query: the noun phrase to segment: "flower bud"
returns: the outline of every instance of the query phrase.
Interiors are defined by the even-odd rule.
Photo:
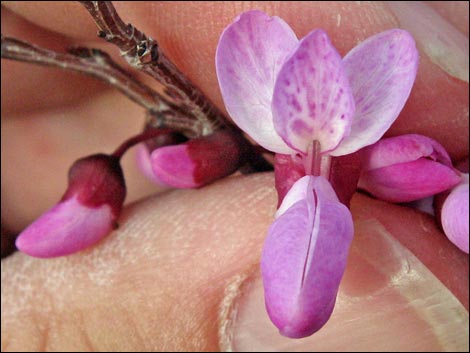
[[[69,171],[69,185],[60,202],[45,213],[23,231],[16,240],[16,245],[18,249],[32,256],[46,258],[67,255],[87,248],[100,240],[116,227],[116,221],[120,213],[126,193],[126,189],[123,174],[117,157],[101,154],[96,154],[79,160],[74,163]]]
[[[434,140],[424,136],[414,134],[410,134],[384,139],[368,147],[363,150],[363,167],[358,186],[379,199],[392,202],[408,202],[424,198],[438,193],[453,187],[461,181],[460,173],[452,167],[451,160],[444,148]]]
[[[161,147],[154,150],[150,153],[149,161],[153,175],[152,179],[161,184],[179,188],[197,188],[208,184],[233,173],[244,163],[244,158],[245,152],[238,135],[228,130],[220,130],[211,135],[191,140],[181,144]],[[140,168],[144,170],[149,170],[148,166]],[[140,159],[145,163],[144,157]]]

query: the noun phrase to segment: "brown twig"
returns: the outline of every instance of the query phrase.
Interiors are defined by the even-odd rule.
[[[164,91],[178,106],[182,107],[194,119],[192,123],[201,136],[208,135],[218,128],[227,126],[229,124],[219,109],[212,104],[196,86],[192,84],[178,68],[168,59],[155,40],[147,36],[130,24],[125,24],[117,13],[111,1],[81,1],[95,21],[99,29],[98,36],[115,45],[120,49],[121,54],[131,66],[151,76],[164,86]]]

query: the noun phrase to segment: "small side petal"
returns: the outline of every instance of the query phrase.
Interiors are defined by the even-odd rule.
[[[354,113],[354,102],[349,84],[340,55],[332,45],[326,33],[321,30],[315,30],[302,39],[295,51],[284,64],[280,71],[275,85],[272,105],[275,129],[289,146],[302,153],[307,153],[308,147],[315,139],[320,142],[322,152],[326,152],[335,148],[349,131],[352,117]]]
[[[468,254],[469,252],[469,185],[467,182],[456,187],[449,195],[443,205],[441,216],[442,227],[447,237],[460,249]]]
[[[76,198],[71,198],[61,202],[44,214],[22,232],[16,240],[16,245],[19,250],[31,256],[43,258],[62,256],[74,253],[84,249],[94,244],[100,240],[105,236],[113,229],[115,218],[109,205],[105,204],[99,207],[95,208],[82,205]]]
[[[308,186],[306,197],[296,202],[275,220],[269,231],[264,247],[261,262],[261,266],[265,291],[266,308],[271,319],[283,335],[293,338],[301,338],[312,334],[321,328],[329,318],[333,309],[339,284],[345,268],[349,248],[353,233],[352,217],[348,209],[338,201],[331,187],[323,177],[307,176],[299,180],[303,187]],[[284,201],[288,203],[292,201],[288,195]],[[302,195],[297,190],[293,190],[298,195]]]
[[[275,80],[281,66],[298,41],[292,29],[281,19],[277,17],[271,17],[261,11],[248,11],[239,16],[234,22],[224,30],[219,41],[216,54],[216,69],[220,87],[226,108],[231,117],[237,125],[263,147],[271,151],[288,154],[292,152],[277,134],[274,129],[272,120],[271,105]]]
[[[408,134],[399,136],[383,139],[372,145],[367,147],[361,152],[362,156],[362,168],[367,171],[384,167],[396,164],[410,162],[424,157],[441,163],[452,168],[452,162],[446,150],[436,141],[426,136],[415,134]]]
[[[461,181],[461,177],[456,170],[438,162],[424,158],[406,163],[401,163],[372,170],[362,173],[359,180],[358,187],[368,192],[374,196],[380,199],[391,202],[409,202],[424,198],[447,190],[455,186]]]
[[[154,183],[160,186],[164,187],[168,187],[170,186],[162,181],[164,180],[159,179],[153,171],[152,167],[151,158],[150,159],[151,154],[147,146],[143,142],[136,147],[136,159],[137,165],[139,169],[144,175],[148,179]]]
[[[343,60],[352,89],[356,105],[356,109],[351,128],[351,132],[331,154],[337,156],[352,153],[379,140],[397,118],[410,94],[417,72],[419,55],[412,37],[408,32],[398,29],[393,29],[376,35],[367,39],[349,52]]]

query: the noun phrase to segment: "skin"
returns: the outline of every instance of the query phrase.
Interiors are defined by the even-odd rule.
[[[275,210],[276,200],[272,174],[234,177],[196,191],[182,190],[161,192],[138,173],[131,153],[124,158],[124,170],[128,187],[128,201],[118,230],[94,248],[66,258],[45,261],[15,254],[2,261],[2,350],[150,350],[218,350],[217,311],[225,287],[234,275],[251,272],[257,265],[263,240]],[[19,231],[56,202],[66,188],[65,174],[74,159],[97,152],[111,152],[121,141],[140,130],[144,119],[143,110],[116,92],[89,78],[57,70],[2,60],[2,236]],[[255,8],[283,17],[300,37],[315,27],[323,27],[343,55],[359,41],[383,30],[398,26],[397,20],[384,3],[323,3],[145,3],[131,4],[124,2],[115,4],[119,13],[147,34],[155,36],[168,55],[219,107],[223,106],[215,75],[214,56],[219,34],[240,12]],[[438,140],[455,160],[468,156],[468,104],[468,83],[452,78],[422,54],[417,81],[406,108],[386,135],[396,135],[409,132],[425,134]],[[354,218],[374,217],[415,254],[453,293],[468,309],[468,256],[451,247],[429,217],[410,209],[373,200],[356,194],[351,207]],[[75,3],[2,2],[2,33],[58,50],[70,44],[104,47],[95,37],[96,28],[84,9]],[[448,7],[443,3],[434,6],[463,33],[468,34],[468,2],[464,17],[460,5]],[[438,252],[445,252],[452,261],[435,261]],[[428,242],[429,229],[439,241]],[[115,268],[115,275],[106,274],[105,268]],[[107,322],[120,322],[116,327],[108,327]],[[337,26],[337,13],[341,14],[341,26]],[[83,274],[96,273],[95,280]],[[129,279],[136,279],[136,285],[129,285]],[[437,109],[422,109],[433,104]]]

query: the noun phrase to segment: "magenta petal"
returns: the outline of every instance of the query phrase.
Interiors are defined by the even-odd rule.
[[[452,168],[435,161],[423,158],[417,160],[405,163],[401,163],[368,171],[361,174],[358,185],[361,189],[365,190],[374,196],[380,199],[391,202],[408,202],[424,198],[447,190],[458,184],[461,180],[460,175]]]
[[[289,146],[302,153],[306,153],[310,144],[315,140],[320,142],[322,152],[334,149],[349,132],[352,117],[354,113],[354,102],[349,84],[340,55],[332,45],[326,33],[321,30],[315,30],[302,39],[295,51],[283,65],[276,81],[272,105],[275,129]]]
[[[272,120],[271,105],[274,86],[276,77],[281,66],[298,41],[292,29],[281,19],[277,17],[271,17],[260,11],[248,11],[239,16],[233,23],[224,30],[219,41],[216,54],[216,69],[220,87],[226,108],[231,117],[237,125],[263,147],[271,151],[288,154],[292,152],[275,132]]]
[[[441,213],[441,221],[443,229],[448,238],[460,249],[468,254],[469,252],[469,186],[468,182],[456,187],[449,195],[444,203]]]
[[[115,218],[109,205],[105,204],[95,208],[82,205],[75,197],[73,197],[61,202],[44,214],[22,232],[16,240],[16,245],[18,249],[27,254],[36,257],[47,258],[67,255],[84,249],[92,245],[97,242],[105,236],[113,229]]]
[[[161,147],[153,151],[150,157],[154,178],[169,186],[177,188],[196,188],[200,186],[198,182],[195,179],[195,174],[196,164],[191,159],[188,152],[188,147],[185,143],[181,145]]]
[[[283,335],[294,338],[305,337],[317,331],[326,323],[333,309],[339,284],[345,268],[349,248],[353,233],[352,217],[348,209],[338,201],[326,178],[307,176],[298,181],[305,189],[305,198],[301,198],[293,204],[272,224],[265,242],[261,262],[267,311],[271,319]],[[290,199],[290,195],[286,195],[285,202]],[[302,193],[296,190],[296,194],[301,197]]]
[[[343,60],[352,89],[356,105],[356,111],[352,123],[351,132],[331,154],[335,156],[349,154],[378,141],[389,128],[398,116],[410,94],[416,76],[419,57],[414,40],[408,32],[398,29],[394,29],[377,34],[369,38],[350,51]]]

